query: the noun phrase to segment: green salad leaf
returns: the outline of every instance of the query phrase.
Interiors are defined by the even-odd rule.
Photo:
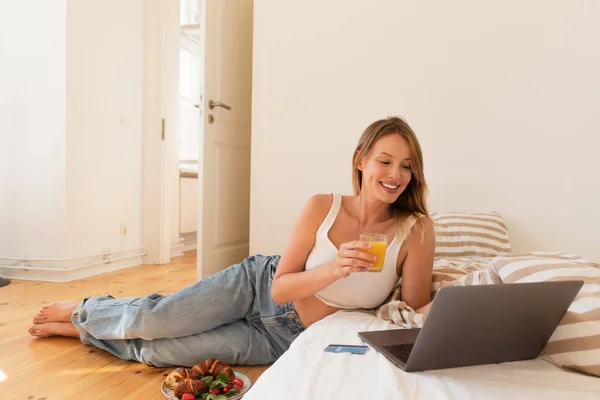
[[[220,379],[218,380],[229,382],[228,378],[227,377],[224,373],[220,373],[217,375],[217,379]]]
[[[217,394],[211,394],[208,392],[212,389],[217,388],[221,389],[227,386],[232,384],[224,373],[219,373],[216,378],[212,376],[207,376],[200,378],[203,381],[208,385],[208,390],[195,394],[197,400],[226,400],[231,397],[236,395],[239,393],[236,389],[232,388],[226,393]]]

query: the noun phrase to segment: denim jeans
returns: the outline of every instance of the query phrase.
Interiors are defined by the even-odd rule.
[[[281,305],[275,304],[271,296],[271,287],[279,256],[268,256],[256,255],[170,295],[151,294],[142,298],[124,298],[116,299],[111,296],[85,298],[72,314],[72,321],[79,332],[82,343],[91,344],[126,360],[134,360],[159,367],[176,366],[191,366],[202,360],[213,357],[229,364],[261,364],[273,362],[286,351],[291,343],[304,329],[291,302]]]

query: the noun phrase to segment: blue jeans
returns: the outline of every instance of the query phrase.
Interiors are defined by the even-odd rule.
[[[151,294],[142,298],[126,298],[116,299],[111,296],[85,298],[72,314],[72,321],[79,332],[82,343],[91,344],[126,360],[134,360],[159,367],[176,366],[191,366],[207,358],[214,357],[228,364],[261,364],[273,362],[286,351],[293,340],[305,329],[299,319],[292,303],[276,305],[271,296],[271,287],[279,256],[268,256],[256,255],[170,295]]]

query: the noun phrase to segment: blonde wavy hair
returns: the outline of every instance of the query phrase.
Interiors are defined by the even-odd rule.
[[[360,196],[362,184],[362,172],[358,168],[361,161],[369,152],[376,141],[385,136],[392,134],[398,134],[406,140],[409,146],[411,154],[411,170],[412,176],[408,185],[396,201],[389,206],[390,212],[396,221],[398,231],[402,231],[406,221],[412,217],[422,224],[422,217],[429,217],[426,202],[428,189],[424,174],[422,150],[416,135],[405,120],[399,117],[388,117],[371,123],[364,131],[357,144],[353,157],[353,166],[352,181],[355,194]],[[426,230],[422,229],[423,235]]]

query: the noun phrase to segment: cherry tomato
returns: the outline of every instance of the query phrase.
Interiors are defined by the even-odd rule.
[[[223,393],[227,393],[232,387],[233,386],[229,384],[223,388],[222,391]]]
[[[244,386],[244,384],[243,380],[237,378],[233,380],[233,384],[236,385],[238,385],[240,388]]]
[[[239,392],[241,391],[241,386],[240,386],[236,384],[236,385],[233,386],[233,388]]]
[[[216,388],[211,389],[209,392],[210,394],[214,394],[216,395],[220,394],[220,389],[215,387]]]
[[[186,393],[182,395],[181,400],[195,400],[195,395],[190,393]]]

